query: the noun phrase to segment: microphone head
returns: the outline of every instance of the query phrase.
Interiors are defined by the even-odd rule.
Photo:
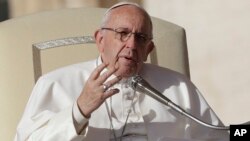
[[[130,87],[131,87],[135,90],[138,83],[141,83],[139,82],[143,80],[141,76],[137,75],[134,76],[130,77],[128,82]]]
[[[143,92],[145,88],[152,88],[149,83],[140,76],[138,75],[134,75],[136,76],[130,77],[128,82],[130,87],[131,87],[135,90]]]

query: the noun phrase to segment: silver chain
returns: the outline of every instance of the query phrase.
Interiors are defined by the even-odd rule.
[[[119,141],[117,140],[120,138],[120,141],[122,141],[122,138],[123,136],[127,125],[128,119],[132,110],[131,111],[132,107],[133,104],[134,100],[134,99],[136,95],[136,91],[134,89],[133,97],[131,102],[130,107],[128,111],[128,114],[127,114],[125,122],[123,127],[121,136],[120,137],[117,137],[117,135],[116,135],[112,119],[111,115],[112,105],[111,107],[112,99],[111,97],[110,100],[110,109],[106,101],[105,100],[106,109],[107,107],[107,112],[109,117],[110,123],[110,130],[112,131],[115,141]]]

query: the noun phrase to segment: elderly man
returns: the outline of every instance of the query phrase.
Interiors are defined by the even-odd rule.
[[[66,67],[52,72],[41,77],[34,88],[31,96],[17,130],[16,141],[32,140],[57,141],[95,141],[100,140],[105,141],[112,140],[117,141],[124,140],[138,141],[191,140],[229,140],[227,131],[219,131],[202,126],[179,114],[174,111],[140,92],[130,88],[127,81],[129,77],[138,74],[151,83],[154,87],[191,114],[209,123],[218,125],[222,124],[215,114],[192,83],[182,75],[178,73],[165,68],[143,63],[154,47],[152,31],[152,23],[150,17],[145,10],[136,4],[130,3],[118,3],[109,9],[105,14],[101,27],[95,33],[96,44],[100,53],[100,57],[95,60]]]

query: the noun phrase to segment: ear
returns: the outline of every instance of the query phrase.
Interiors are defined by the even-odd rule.
[[[149,41],[151,42],[146,46],[145,53],[145,55],[143,59],[143,61],[146,61],[149,54],[150,53],[151,53],[155,46],[153,41]]]
[[[100,29],[98,31],[97,29],[94,35],[96,44],[100,53],[103,52],[103,47],[102,42],[103,44],[102,40],[103,42],[103,35]]]

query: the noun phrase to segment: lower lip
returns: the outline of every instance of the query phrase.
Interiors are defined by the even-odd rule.
[[[128,65],[133,65],[137,62],[133,61],[135,60],[124,58],[125,57],[121,58],[121,61]]]

